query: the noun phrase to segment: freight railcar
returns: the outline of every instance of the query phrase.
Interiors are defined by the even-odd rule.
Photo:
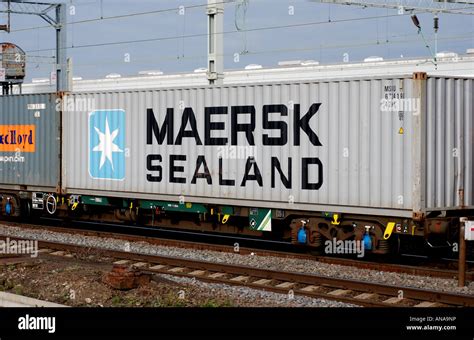
[[[57,97],[51,94],[0,97],[2,135],[0,139],[0,150],[4,156],[0,175],[3,215],[24,216],[46,214],[70,218],[190,229],[288,239],[296,245],[319,249],[326,240],[364,240],[367,250],[381,254],[390,253],[400,237],[423,238],[433,247],[448,245],[456,236],[461,216],[474,217],[474,77],[444,76],[416,72],[389,76],[357,76],[305,81],[272,81],[214,86],[165,87],[135,90],[77,92]]]

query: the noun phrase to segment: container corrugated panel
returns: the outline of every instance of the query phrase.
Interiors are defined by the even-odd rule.
[[[294,209],[384,214],[411,216],[412,202],[412,115],[382,108],[382,99],[413,97],[413,80],[409,76],[393,78],[374,78],[331,81],[193,88],[141,91],[76,94],[68,100],[88,103],[89,109],[64,113],[64,152],[65,156],[64,179],[65,190],[70,193],[97,194],[112,196],[163,199],[177,199],[182,195],[186,201]],[[205,108],[225,107],[217,110],[227,110],[227,114],[211,115],[211,122],[220,122],[211,133],[212,138],[225,138],[232,145],[232,112],[255,110],[255,129],[237,133],[238,148],[206,145]],[[158,143],[153,131],[148,131],[147,109],[152,110],[158,126],[162,130],[168,110],[172,110],[174,125],[172,142],[165,134],[163,144]],[[192,122],[186,120],[182,128],[183,110],[188,113],[191,108],[196,118],[196,129],[199,139],[185,136],[193,133]],[[204,156],[210,177],[204,177],[205,167],[202,163],[198,171],[202,178],[193,179],[200,156]],[[174,160],[174,177],[183,178],[184,183],[171,183],[172,167],[171,155],[186,161]],[[238,124],[251,123],[250,115],[238,114]],[[269,145],[263,141],[269,138],[279,139],[281,145]],[[180,146],[176,143],[181,127],[185,132]],[[268,110],[268,121],[281,123],[264,124],[264,110]],[[276,163],[280,164],[285,181],[277,170]],[[151,134],[152,143],[147,145],[147,131]],[[220,183],[225,179],[231,180],[231,186]],[[256,175],[256,166],[261,174],[261,183]],[[255,163],[249,162],[247,156],[254,156]],[[317,110],[313,116],[308,114],[311,108]],[[295,118],[298,111],[302,120]],[[281,135],[288,137],[282,143]],[[220,168],[219,157],[224,158]],[[244,181],[247,166],[248,179]],[[298,144],[296,135],[301,136]]]
[[[426,157],[427,171],[426,203],[428,210],[470,207],[474,207],[474,79],[442,78],[429,78],[427,82],[427,153]]]
[[[59,148],[60,144],[59,133],[59,114],[56,110],[56,95],[43,94],[39,95],[28,95],[0,96],[0,188],[14,188],[20,186],[24,186],[40,188],[56,188],[59,184]]]

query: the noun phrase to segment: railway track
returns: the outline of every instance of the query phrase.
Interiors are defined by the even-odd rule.
[[[338,301],[361,306],[374,307],[474,307],[474,296],[373,283],[368,282],[335,278],[291,272],[286,272],[260,269],[252,267],[161,256],[139,254],[120,251],[97,249],[104,256],[111,259],[109,264],[132,266],[145,273],[158,274],[186,277],[207,282],[247,287],[280,293],[287,294],[290,299],[292,295],[301,295]],[[40,241],[39,244],[41,257],[73,259],[79,254],[92,249],[82,246]]]
[[[353,267],[357,268],[422,276],[445,278],[456,278],[458,274],[457,270],[449,269],[445,269],[428,266],[407,265],[360,260],[327,256],[317,256],[294,252],[279,251],[252,247],[240,247],[236,248],[233,241],[231,245],[221,244],[213,244],[205,242],[199,242],[149,236],[133,235],[125,233],[131,231],[127,228],[122,228],[122,232],[103,231],[53,226],[48,226],[28,224],[10,223],[2,222],[4,225],[19,226],[37,230],[43,230],[62,233],[75,234],[105,238],[111,238],[123,240],[130,242],[146,242],[153,245],[190,249],[202,250],[206,250],[244,255],[256,254],[263,256],[300,259],[320,262],[322,263]],[[474,281],[474,271],[468,270],[465,277],[469,281]]]

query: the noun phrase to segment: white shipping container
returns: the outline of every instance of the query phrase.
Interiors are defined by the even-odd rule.
[[[414,75],[297,82],[230,85],[219,87],[203,86],[188,88],[74,94],[66,98],[63,127],[63,188],[67,193],[166,200],[213,203],[256,207],[413,217],[413,213],[422,214],[430,211],[474,207],[473,172],[474,94],[473,79],[435,77],[426,79],[426,74],[418,73]]]

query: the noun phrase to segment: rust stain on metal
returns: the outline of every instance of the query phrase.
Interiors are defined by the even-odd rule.
[[[26,63],[26,59],[25,52],[21,48],[14,44],[10,43],[0,43],[1,53],[1,64],[3,69],[4,67],[6,74],[6,80],[23,80],[25,76]]]
[[[460,206],[462,209],[465,208],[464,193],[464,189],[459,189],[458,192],[458,194]]]
[[[412,217],[414,221],[423,221],[425,218],[425,213],[420,211],[421,212],[413,212],[413,213]]]
[[[416,80],[426,80],[427,78],[427,73],[423,72],[415,72],[413,75],[413,79]]]

